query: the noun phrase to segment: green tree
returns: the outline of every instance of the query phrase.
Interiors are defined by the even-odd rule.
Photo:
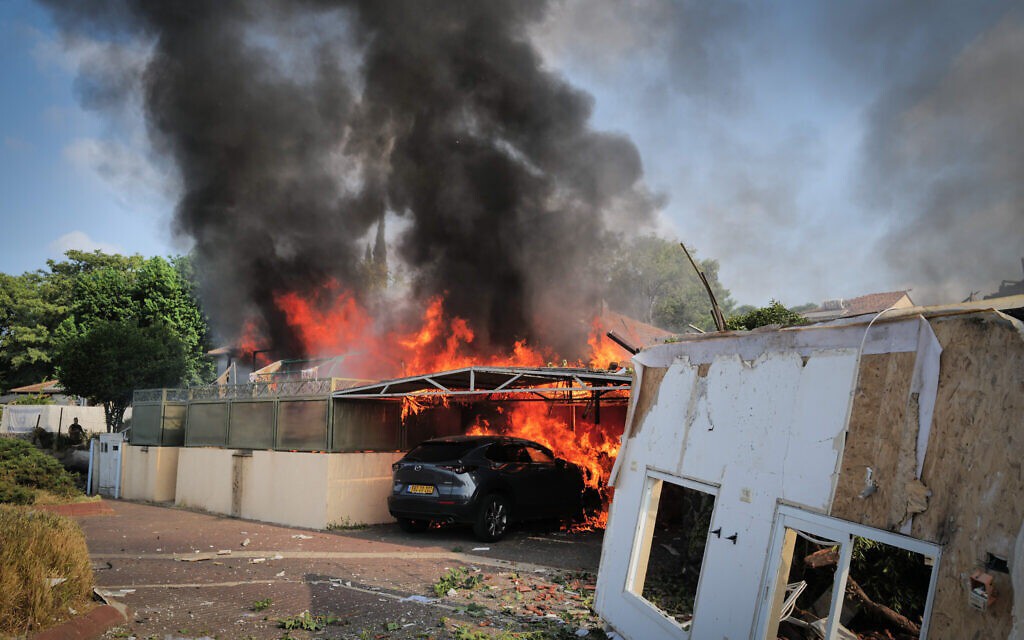
[[[68,312],[53,293],[53,287],[44,272],[31,272],[16,276],[0,273],[0,389],[8,389],[41,382],[53,376],[52,351],[55,331]]]
[[[358,276],[361,282],[361,291],[381,293],[389,286],[390,277],[387,253],[385,219],[382,215],[378,222],[375,240],[372,246],[368,243],[365,248],[364,258],[358,264]]]
[[[188,373],[187,347],[178,334],[167,324],[160,322],[144,325],[133,319],[97,321],[84,331],[70,335],[60,342],[56,354],[59,381],[68,393],[81,396],[104,406],[108,431],[119,430],[135,389],[178,386]]]
[[[69,317],[62,326],[58,338],[72,336],[88,330],[97,323],[132,319],[142,326],[162,324],[183,344],[186,352],[186,372],[182,379],[187,385],[209,381],[213,372],[212,361],[205,355],[209,348],[207,321],[197,301],[194,270],[190,258],[179,257],[169,260],[159,257],[124,256],[95,253],[68,252],[69,263],[50,263],[54,273],[69,274],[71,297],[68,303]]]
[[[188,257],[166,259],[159,257],[148,258],[72,250],[67,252],[64,260],[47,262],[48,269],[15,276],[0,273],[0,388],[6,389],[39,382],[52,377],[57,363],[53,357],[57,342],[82,334],[99,322],[133,319],[143,325],[164,323],[186,347],[187,360],[186,383],[205,382],[213,376],[213,365],[205,354],[208,349],[208,324],[197,301],[195,272]]]
[[[744,313],[729,316],[726,320],[726,329],[731,330],[751,330],[758,327],[770,325],[792,326],[806,324],[806,320],[798,313],[787,308],[777,301],[773,299],[770,304],[764,307],[752,309]]]
[[[642,236],[625,245],[609,268],[607,300],[611,306],[620,312],[671,331],[683,332],[692,324],[702,329],[714,329],[710,300],[699,278],[677,242],[654,236]],[[718,280],[719,262],[709,259],[698,260],[724,313],[729,313],[734,305],[729,292]]]

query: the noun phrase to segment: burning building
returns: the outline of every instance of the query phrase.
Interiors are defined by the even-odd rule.
[[[428,313],[419,329],[386,340],[370,335],[362,351],[330,359],[298,362],[277,362],[254,374],[248,384],[136,392],[130,446],[125,447],[123,494],[131,499],[173,500],[179,505],[261,520],[322,528],[333,522],[389,522],[385,499],[391,487],[391,464],[413,445],[431,437],[468,433],[501,433],[536,440],[585,469],[588,486],[607,499],[606,481],[618,450],[632,378],[618,363],[627,352],[601,333],[610,327],[629,338],[650,340],[668,333],[606,311],[592,323],[593,362],[608,362],[603,368],[582,362],[536,365],[537,352],[522,344],[511,355],[494,358],[497,364],[456,365],[473,360],[460,352],[460,340],[472,339],[470,327],[457,319],[441,324],[441,313]],[[356,366],[384,367],[397,353],[405,367],[420,368],[426,363],[452,364],[457,368],[377,381],[314,376],[312,372],[333,371],[351,357]],[[448,332],[440,351],[431,351],[438,343],[431,335]],[[342,322],[331,326],[342,335],[349,328]],[[603,525],[605,513],[599,513],[592,524]],[[376,347],[378,357],[366,357]]]
[[[316,484],[326,486],[340,478],[384,478],[392,458],[417,432],[389,426],[352,436],[338,421],[390,424],[401,402],[385,400],[349,405],[331,395],[356,382],[406,378],[475,367],[601,368],[628,355],[591,326],[607,287],[605,258],[626,239],[653,228],[662,198],[646,187],[639,151],[628,137],[592,128],[593,99],[546,65],[529,34],[547,14],[547,1],[451,2],[431,7],[416,1],[323,0],[138,3],[46,1],[67,37],[102,42],[106,56],[81,68],[83,95],[96,107],[141,106],[152,148],[174,170],[179,193],[173,227],[192,245],[203,305],[219,339],[235,345],[254,371],[274,360],[338,359],[330,382],[253,382],[228,373],[233,388],[139,393],[130,454],[150,455],[146,469],[180,467],[176,482],[146,480],[150,498],[175,492],[176,499],[228,513],[252,513],[244,499],[214,492],[256,482],[287,484],[295,471],[284,463],[269,465],[250,481],[247,469],[263,465],[269,453],[371,450],[381,455],[335,468],[323,461]],[[587,400],[571,396],[571,401],[596,408],[553,412],[580,426],[600,413],[605,422],[615,413],[610,397]],[[461,429],[508,428],[510,409],[456,421]],[[406,418],[440,424],[456,411],[449,405]],[[323,525],[330,508],[294,523]],[[222,469],[216,482],[199,482],[212,469]],[[379,516],[352,512],[354,520],[373,521]]]

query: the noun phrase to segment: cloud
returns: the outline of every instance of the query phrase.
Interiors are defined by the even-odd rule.
[[[86,232],[79,230],[75,230],[62,235],[50,243],[48,248],[53,256],[61,256],[66,252],[70,250],[78,250],[88,252],[99,250],[108,253],[124,253],[124,249],[115,244],[94,241]]]
[[[969,43],[939,74],[909,86],[895,86],[882,96],[875,110],[865,148],[865,200],[889,223],[889,231],[879,245],[891,269],[918,284],[916,301],[962,300],[970,291],[993,292],[1002,278],[1013,275],[1024,250],[1024,70],[1024,25],[1019,16],[1009,15]]]
[[[62,151],[65,159],[78,169],[94,173],[110,186],[118,196],[130,200],[138,198],[147,199],[157,196],[167,197],[173,191],[173,180],[154,163],[142,148],[142,142],[138,143],[140,147],[133,147],[115,140],[106,140],[91,138],[80,138],[75,140]]]
[[[570,66],[611,77],[641,73],[650,77],[651,85],[648,90],[657,93],[667,88],[689,97],[705,99],[720,106],[734,107],[743,95],[738,43],[750,21],[750,8],[733,0],[710,2],[687,0],[664,2],[657,0],[565,0],[553,4],[546,20],[533,30],[533,37],[546,59],[556,67]]]

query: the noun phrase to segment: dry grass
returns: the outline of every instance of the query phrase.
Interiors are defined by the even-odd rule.
[[[84,536],[77,523],[68,518],[23,507],[0,505],[0,611],[0,636],[7,634],[19,635],[45,627],[69,617],[71,608],[81,611],[90,606],[92,575],[89,557]],[[60,584],[52,584],[62,578]]]
[[[57,505],[77,503],[98,502],[103,498],[99,495],[88,496],[83,494],[73,495],[69,497],[64,495],[55,494],[45,490],[36,490],[34,505]]]

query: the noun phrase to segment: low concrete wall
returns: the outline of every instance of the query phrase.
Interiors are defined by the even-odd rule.
[[[329,454],[321,454],[294,452],[253,451],[251,465],[243,477],[241,508],[242,517],[263,521],[313,528],[326,528],[327,486],[326,479]]]
[[[326,525],[374,524],[394,521],[387,509],[387,498],[392,488],[392,464],[402,457],[403,453],[349,453],[329,454],[328,459]]]
[[[126,442],[122,449],[122,497],[129,499],[162,502],[175,500],[180,448],[174,447],[158,447],[130,446]]]
[[[272,451],[241,452],[229,449],[188,447],[179,449],[175,501],[177,505],[260,521],[320,529],[329,525],[374,524],[393,521],[387,510],[386,498],[391,488],[391,464],[401,457],[402,453],[315,453]]]
[[[214,448],[192,448],[179,448],[178,469],[176,483],[175,505],[200,509],[215,513],[231,515],[233,476],[233,450]]]

